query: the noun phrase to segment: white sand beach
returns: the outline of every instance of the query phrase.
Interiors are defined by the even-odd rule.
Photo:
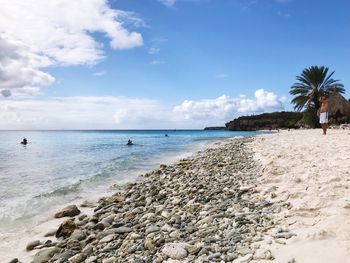
[[[255,153],[255,157],[262,165],[262,174],[260,178],[260,189],[266,198],[276,200],[287,200],[291,203],[292,207],[289,211],[280,213],[279,222],[282,227],[288,229],[297,235],[285,241],[287,245],[272,243],[270,248],[275,258],[273,262],[320,263],[343,263],[350,262],[350,130],[329,130],[329,135],[323,136],[321,130],[294,130],[259,136],[253,141],[253,149]]]

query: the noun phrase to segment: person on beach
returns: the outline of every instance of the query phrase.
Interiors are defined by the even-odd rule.
[[[321,105],[319,109],[318,116],[319,114],[320,123],[323,131],[323,135],[326,135],[328,127],[328,114],[329,102],[326,96],[321,96],[320,99]]]

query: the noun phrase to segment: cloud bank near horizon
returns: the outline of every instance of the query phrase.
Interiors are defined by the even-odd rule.
[[[206,99],[197,101],[185,100],[181,104],[170,107],[157,100],[127,98],[129,97],[105,96],[83,97],[71,97],[51,98],[47,100],[27,99],[18,100],[4,99],[0,105],[0,129],[130,129],[175,128],[203,128],[207,126],[225,125],[224,123],[240,115],[274,111],[284,109],[285,97],[279,97],[273,93],[260,89],[255,92],[254,98],[249,98],[243,94],[238,97],[232,97],[225,95],[212,99]]]
[[[133,13],[110,8],[107,0],[77,0],[73,1],[63,0],[48,1],[44,0],[14,0],[10,1],[0,0],[0,94],[4,97],[10,97],[11,95],[22,96],[34,95],[40,92],[40,87],[51,84],[55,81],[55,77],[44,71],[47,66],[93,65],[104,59],[103,45],[93,34],[99,32],[108,38],[111,49],[129,49],[144,45],[141,33],[127,30],[124,24],[127,22],[136,26],[142,24],[142,20]]]

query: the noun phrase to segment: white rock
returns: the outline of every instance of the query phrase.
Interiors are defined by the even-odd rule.
[[[131,233],[129,236],[130,239],[134,240],[142,238],[142,236],[136,233]]]
[[[164,254],[172,259],[179,259],[177,260],[183,259],[187,257],[187,252],[185,248],[184,249],[185,245],[181,243],[167,243],[169,244],[165,244],[162,250],[162,251]]]
[[[169,218],[170,217],[170,213],[167,211],[165,210],[161,212],[161,216],[165,218]]]
[[[102,263],[116,263],[117,261],[118,260],[114,257],[109,257],[111,258],[104,259],[103,258]]]
[[[174,205],[178,205],[181,201],[181,199],[177,197],[176,197],[172,200],[172,204]]]
[[[85,260],[85,263],[93,263],[97,261],[97,256],[92,256],[90,257]]]

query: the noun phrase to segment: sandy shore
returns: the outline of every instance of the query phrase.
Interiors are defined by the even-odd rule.
[[[275,258],[274,262],[290,262],[294,259],[298,263],[341,263],[350,262],[350,145],[350,130],[330,130],[327,136],[322,136],[320,130],[295,130],[266,135],[258,136],[252,144],[256,159],[262,166],[259,188],[267,200],[287,200],[291,203],[292,208],[278,215],[278,221],[281,226],[288,229],[297,235],[285,241],[286,245],[273,243],[270,248]]]

